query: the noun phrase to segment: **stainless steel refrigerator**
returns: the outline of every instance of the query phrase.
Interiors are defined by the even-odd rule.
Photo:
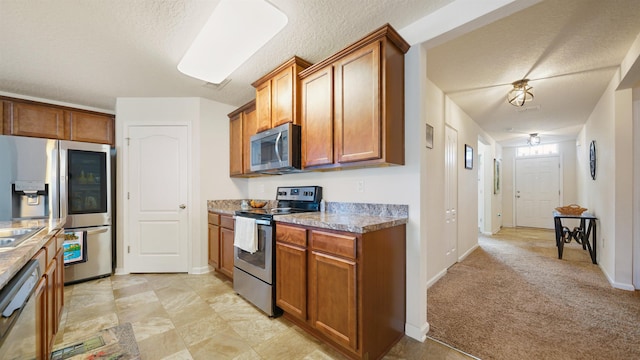
[[[113,259],[114,237],[112,220],[113,188],[114,181],[112,163],[115,158],[115,152],[107,145],[67,141],[0,135],[0,221],[31,220],[65,217],[64,241],[65,284],[73,283],[89,279],[111,275],[113,268]]]

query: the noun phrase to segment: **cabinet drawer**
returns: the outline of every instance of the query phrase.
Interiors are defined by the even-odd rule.
[[[56,237],[51,237],[44,246],[43,248],[45,248],[46,252],[46,262],[47,266],[49,266],[53,260],[56,254],[57,250],[57,241]]]
[[[220,216],[220,223],[221,227],[229,229],[234,230],[234,220],[232,216]]]
[[[208,223],[214,225],[220,225],[220,216],[221,215],[210,212],[208,214]]]
[[[318,231],[311,231],[311,242],[313,250],[319,250],[328,253],[352,259],[356,259],[356,237],[352,236]]]
[[[38,251],[32,258],[32,259],[37,260],[39,261],[40,273],[43,274],[45,273],[46,269],[47,262],[46,257],[46,250],[43,248]]]
[[[306,229],[284,225],[279,223],[276,227],[276,241],[290,244],[295,245],[306,248],[307,246],[307,236]]]

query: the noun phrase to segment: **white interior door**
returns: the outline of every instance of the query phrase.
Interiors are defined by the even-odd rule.
[[[560,164],[558,156],[531,158],[516,159],[516,226],[521,226],[554,229],[552,213],[555,208],[559,206],[560,198]]]
[[[458,158],[457,131],[447,126],[445,133],[445,223],[444,236],[446,244],[446,251],[445,255],[448,267],[457,262],[457,221],[458,185]]]
[[[188,126],[128,126],[128,177],[125,181],[128,193],[128,229],[125,241],[128,245],[126,269],[130,272],[188,272],[188,209],[186,208],[188,196]]]
[[[483,234],[485,227],[485,220],[484,222],[485,214],[484,208],[485,206],[485,198],[484,186],[485,182],[484,169],[484,158],[482,143],[478,142],[478,162],[477,166],[478,186],[478,232]]]

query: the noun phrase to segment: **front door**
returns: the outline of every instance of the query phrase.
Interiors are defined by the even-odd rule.
[[[543,228],[554,229],[552,213],[555,208],[559,206],[560,199],[559,156],[551,156],[547,157],[529,158],[516,159],[516,226]]]
[[[126,250],[126,269],[130,272],[188,272],[188,210],[187,206],[188,192],[188,126],[128,126],[128,179],[125,179],[128,200],[126,205],[127,209]]]
[[[445,218],[444,239],[446,243],[446,251],[444,255],[447,263],[447,268],[457,262],[457,222],[458,170],[457,131],[447,125],[445,133]]]

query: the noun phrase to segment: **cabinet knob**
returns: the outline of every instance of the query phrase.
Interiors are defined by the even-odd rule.
[[[185,209],[186,207],[186,205],[184,204],[182,204],[180,205],[179,206],[180,209]]]

